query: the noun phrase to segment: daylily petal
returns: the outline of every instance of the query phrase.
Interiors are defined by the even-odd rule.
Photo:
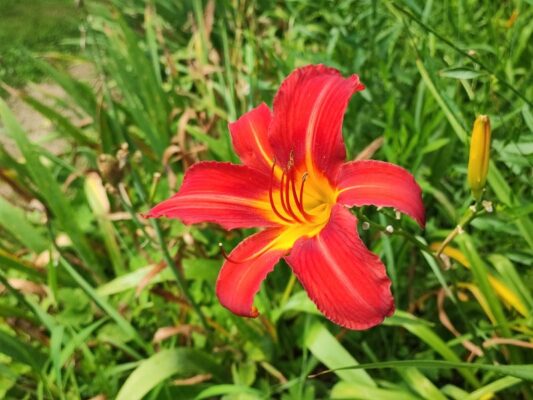
[[[263,103],[261,105],[253,109],[242,116],[236,121],[229,124],[229,128],[234,148],[239,157],[244,164],[264,172],[270,175],[273,162],[273,156],[271,147],[268,138],[268,130],[272,114],[269,107]]]
[[[337,187],[339,191],[337,202],[350,207],[357,206],[372,205],[386,207],[392,207],[412,217],[423,228],[425,224],[425,214],[421,194],[421,190],[414,178],[408,171],[394,164],[373,160],[362,160],[347,163],[342,166],[338,178]]]
[[[297,167],[305,163],[305,167],[310,173],[316,168],[329,177],[333,177],[341,163],[345,161],[345,148],[342,136],[342,123],[344,114],[350,98],[353,93],[364,88],[356,74],[345,79],[337,70],[320,65],[316,66],[311,65],[296,70],[288,76],[282,84],[274,100],[273,109],[273,117],[269,131],[270,142],[277,161],[283,166],[287,165],[292,154]]]
[[[253,300],[267,274],[272,271],[275,265],[287,250],[281,249],[274,244],[282,229],[273,228],[255,234],[242,241],[231,253],[223,265],[218,277],[216,285],[216,293],[222,305],[237,315],[249,317],[255,317],[259,314],[253,304]]]
[[[151,217],[158,217],[163,216],[180,219],[187,224],[206,222],[216,223],[227,229],[276,226],[275,216],[268,218],[272,213],[270,204],[268,201],[269,177],[247,166],[216,162],[200,162],[187,169],[182,186],[177,194],[155,206],[146,216]]]
[[[309,239],[300,239],[295,245],[286,260],[319,310],[329,319],[338,324],[347,328],[360,330],[369,328],[381,323],[386,316],[390,316],[394,311],[394,302],[390,289],[391,283],[386,274],[385,268],[378,256],[369,251],[358,236],[356,225],[357,220],[349,211],[340,205],[335,205],[329,222],[319,234]]]

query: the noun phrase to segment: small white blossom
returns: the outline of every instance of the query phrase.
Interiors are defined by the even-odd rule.
[[[484,200],[483,199],[482,204],[487,213],[492,213],[494,211],[492,202],[490,201]]]

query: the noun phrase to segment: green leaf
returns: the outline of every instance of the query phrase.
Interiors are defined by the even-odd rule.
[[[368,386],[358,383],[341,381],[333,387],[330,397],[332,399],[341,399],[345,400],[347,399],[370,400],[419,400],[419,397],[412,394],[407,391],[400,390],[386,389],[379,388]]]
[[[72,124],[69,119],[65,117],[55,110],[37,99],[24,93],[21,97],[25,102],[34,108],[34,109],[54,123],[59,130],[61,132],[75,141],[79,144],[90,145],[94,145],[95,143],[94,139],[87,137],[81,129]]]
[[[87,295],[104,311],[114,320],[122,331],[131,338],[135,340],[136,343],[146,350],[150,348],[141,338],[138,333],[128,321],[114,308],[103,298],[97,293],[94,289],[64,258],[60,258],[59,262]]]
[[[22,244],[36,253],[40,253],[47,248],[47,241],[37,228],[32,225],[28,220],[23,210],[13,205],[2,197],[0,197],[0,225],[9,232]]]
[[[219,398],[219,396],[242,394],[247,394],[253,396],[257,398],[263,398],[265,397],[263,393],[257,390],[250,387],[238,385],[223,384],[211,386],[201,391],[195,398],[195,400],[199,400],[203,399],[216,397]]]
[[[37,271],[35,267],[13,255],[6,252],[0,248],[0,269],[4,271],[10,269],[20,272],[26,275],[34,280],[40,281],[44,280],[45,276]]]
[[[448,68],[450,69],[440,70],[439,75],[444,77],[456,79],[473,79],[482,76],[486,75],[486,73],[482,71],[475,71],[470,69],[464,68]]]
[[[496,365],[484,364],[479,364],[463,362],[455,362],[432,360],[403,360],[401,361],[387,361],[374,363],[362,364],[341,368],[331,369],[312,376],[315,377],[327,373],[333,372],[337,373],[341,371],[359,369],[369,369],[400,368],[411,367],[422,368],[453,369],[476,369],[495,372],[502,375],[512,376],[524,380],[533,381],[533,364]]]
[[[305,340],[305,344],[312,354],[325,365],[332,370],[343,380],[349,382],[356,382],[366,386],[374,387],[377,385],[370,376],[364,371],[359,371],[339,369],[342,366],[357,364],[356,360],[339,342],[326,328],[321,322],[314,321],[309,328]]]
[[[107,296],[123,292],[124,291],[136,288],[143,278],[152,270],[153,266],[146,266],[120,276],[100,286],[96,289],[96,293],[101,296]],[[151,284],[174,279],[174,277],[169,269],[165,269],[155,276],[151,281]]]
[[[201,373],[211,373],[214,379],[220,379],[224,374],[222,367],[218,365],[210,356],[198,350],[186,348],[175,348],[164,350],[143,361],[129,376],[121,388],[115,400],[139,400],[166,379],[176,374],[188,376]]]
[[[10,357],[15,361],[31,366],[34,371],[39,372],[41,371],[46,360],[46,356],[38,350],[28,344],[21,341],[17,338],[8,334],[0,330],[0,352]]]
[[[460,358],[427,324],[425,324],[407,312],[397,310],[393,317],[389,318],[384,321],[385,325],[401,326],[422,340],[432,348],[444,358],[450,362],[460,362]],[[479,386],[479,382],[475,376],[469,370],[463,369],[459,369],[459,371],[464,377],[464,378],[474,386]]]
[[[93,251],[90,247],[77,221],[76,215],[50,170],[43,165],[39,158],[40,155],[37,147],[30,142],[27,135],[17,121],[5,102],[0,98],[0,117],[5,125],[6,131],[15,141],[25,160],[27,169],[33,182],[36,186],[57,220],[75,245],[74,247],[87,265],[93,268],[101,269],[100,265],[97,261]]]
[[[503,310],[503,307],[490,284],[488,277],[488,268],[481,258],[470,237],[466,233],[461,235],[456,239],[459,243],[463,252],[466,256],[471,265],[471,269],[475,282],[486,299],[493,314],[502,333],[506,337],[511,337],[512,334],[509,328],[508,323]]]
[[[407,383],[420,395],[425,399],[430,400],[447,400],[446,396],[444,396],[434,384],[423,374],[416,368],[412,367],[398,369],[398,372]]]
[[[450,139],[448,138],[438,138],[440,139],[433,140],[429,143],[422,149],[422,153],[426,154],[429,153],[433,152],[439,149],[444,146],[448,145],[450,143]]]
[[[464,400],[475,400],[484,399],[490,397],[494,397],[494,393],[515,385],[523,381],[522,380],[512,376],[508,376],[503,378],[502,378],[488,384],[483,387],[476,390],[466,397],[465,396]]]

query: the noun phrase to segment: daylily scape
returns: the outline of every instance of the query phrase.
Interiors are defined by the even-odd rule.
[[[318,64],[296,69],[284,80],[275,97],[272,110],[263,103],[229,125],[233,146],[243,165],[220,162],[199,162],[187,170],[179,192],[154,207],[147,216],[177,218],[187,224],[214,222],[226,229],[258,227],[262,229],[240,243],[226,258],[216,283],[216,292],[221,304],[234,313],[245,317],[255,317],[259,314],[252,302],[262,282],[281,258],[285,260],[320,311],[330,320],[349,329],[367,329],[380,323],[394,312],[395,306],[385,268],[379,257],[368,250],[358,235],[356,218],[347,208],[369,205],[394,208],[410,216],[422,227],[426,223],[420,188],[411,174],[401,167],[385,162],[369,160],[346,162],[346,153],[342,135],[342,122],[351,95],[365,88],[356,74],[345,79],[337,70]]]

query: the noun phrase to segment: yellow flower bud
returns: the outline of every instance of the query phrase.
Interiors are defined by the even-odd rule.
[[[471,138],[468,171],[468,182],[474,197],[476,200],[480,200],[487,176],[490,156],[490,146],[491,130],[489,117],[485,115],[480,115],[475,120]]]

